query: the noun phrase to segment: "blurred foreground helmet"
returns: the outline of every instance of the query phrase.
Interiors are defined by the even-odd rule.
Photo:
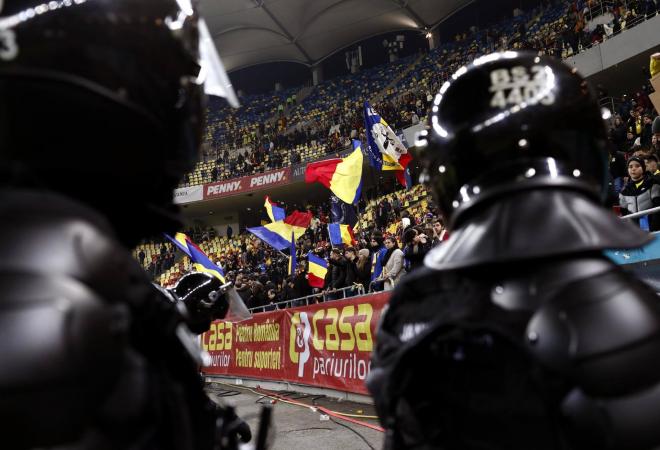
[[[200,74],[199,20],[194,6],[187,0],[56,0],[42,3],[30,0],[0,0],[0,178],[3,185],[43,188],[58,191],[92,204],[99,209],[144,215],[158,210],[163,223],[172,202],[172,191],[184,173],[190,170],[197,158],[204,124],[204,89]],[[136,227],[154,224],[142,221]],[[115,214],[107,214],[113,221]]]
[[[605,130],[599,107],[583,78],[559,61],[525,52],[507,52],[491,54],[477,59],[469,66],[461,68],[442,87],[434,99],[429,130],[425,137],[427,145],[423,152],[425,171],[423,177],[431,186],[446,217],[452,216],[453,227],[457,225],[462,214],[476,205],[525,189],[544,187],[564,188],[584,191],[597,201],[605,197],[606,189],[607,154]]]
[[[222,284],[218,278],[207,273],[193,272],[183,276],[172,290],[176,295],[177,299],[185,304],[189,316],[188,323],[191,330],[195,333],[200,334],[208,329],[213,320],[225,318],[229,309],[229,303],[222,288]]]

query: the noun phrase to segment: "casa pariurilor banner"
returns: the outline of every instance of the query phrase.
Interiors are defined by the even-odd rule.
[[[365,381],[370,369],[370,358],[374,345],[376,327],[382,311],[389,298],[388,292],[302,307],[256,314],[250,319],[238,322],[215,321],[210,330],[202,335],[202,346],[211,356],[211,365],[202,369],[205,374],[291,382],[367,395]]]

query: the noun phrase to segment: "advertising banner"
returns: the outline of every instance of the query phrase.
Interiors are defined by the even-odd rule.
[[[364,382],[370,370],[370,356],[373,349],[376,327],[383,309],[389,298],[388,292],[344,300],[328,302],[302,307],[257,314],[251,319],[236,323],[217,321],[213,323],[210,330],[202,335],[202,346],[211,356],[212,364],[202,370],[207,375],[220,375],[292,382],[362,394],[368,394]]]
[[[205,200],[231,196],[234,195],[264,189],[289,183],[291,178],[291,167],[277,170],[229,180],[225,181],[212,183],[204,185],[203,195]]]
[[[305,174],[307,163],[301,163],[292,166],[292,182],[304,182],[305,178]]]
[[[203,200],[203,195],[204,187],[200,185],[174,189],[174,204],[182,204],[199,201]]]

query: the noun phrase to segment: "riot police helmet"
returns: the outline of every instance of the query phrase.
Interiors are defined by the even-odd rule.
[[[92,205],[106,214],[111,221],[129,222],[126,216],[136,215],[144,219],[119,232],[120,238],[132,233],[132,241],[159,231],[174,230],[173,190],[186,172],[191,170],[198,157],[204,122],[205,100],[200,61],[198,15],[194,4],[187,0],[58,0],[42,3],[23,0],[5,0],[0,3],[0,177],[4,186],[35,188],[58,192]]]
[[[607,153],[605,128],[601,111],[585,80],[574,70],[556,59],[527,52],[508,51],[479,57],[470,64],[461,68],[444,83],[433,101],[428,130],[420,136],[424,169],[421,179],[429,184],[445,217],[450,217],[452,226],[456,227],[468,211],[507,195],[528,189],[549,188],[573,189],[583,192],[595,201],[603,200],[606,193]]]

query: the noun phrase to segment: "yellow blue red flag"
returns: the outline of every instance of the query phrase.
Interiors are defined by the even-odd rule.
[[[327,261],[317,256],[312,253],[308,253],[308,282],[311,287],[323,288],[325,281],[325,277],[327,273],[328,267]]]
[[[272,247],[281,251],[287,248],[291,245],[291,236],[293,235],[296,240],[300,238],[309,226],[312,218],[312,214],[308,212],[303,213],[295,211],[282,221],[274,222],[258,227],[247,228],[248,231]]]
[[[360,141],[353,139],[353,152],[345,158],[339,158],[310,163],[307,166],[305,173],[305,183],[319,182],[328,188],[340,199],[346,203],[352,204],[357,202],[361,193],[361,186],[363,158]]]
[[[265,198],[265,202],[264,206],[271,221],[272,222],[281,221],[285,219],[286,215],[285,210],[277,205],[277,203],[273,202],[267,195]]]
[[[168,240],[169,239],[177,248],[183,252],[189,257],[191,257],[190,251],[187,243],[190,239],[183,233],[176,233],[174,238],[169,235],[165,233],[164,234]]]
[[[334,223],[332,224],[328,224],[328,230],[330,241],[333,246],[344,245],[350,246],[355,244],[355,240],[354,235],[350,225],[344,224],[338,224]]]
[[[205,272],[217,277],[224,285],[226,282],[224,272],[222,268],[211,261],[204,251],[200,249],[197,245],[193,243],[189,237],[183,233],[176,233],[174,238],[166,234],[165,235],[174,245],[182,251],[190,258],[193,265],[198,272]]]

